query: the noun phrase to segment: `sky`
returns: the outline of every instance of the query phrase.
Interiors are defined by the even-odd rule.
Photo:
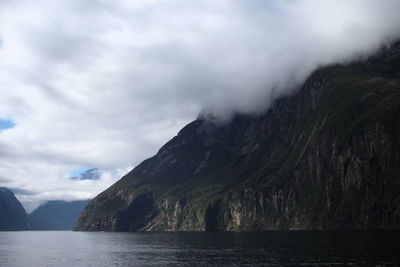
[[[9,120],[6,120],[0,119],[0,131],[5,129],[9,129],[14,127],[14,125],[13,121]]]
[[[293,93],[310,73],[318,67],[335,63],[346,63],[367,56],[400,37],[400,0],[218,0],[138,0],[134,1],[76,0],[0,0],[0,185],[12,188],[28,211],[47,200],[72,200],[92,198],[115,182],[140,162],[153,155],[186,124],[202,113],[211,114],[227,121],[236,113],[263,113],[275,98]],[[99,168],[100,178],[95,180],[70,179],[72,175],[91,168]]]

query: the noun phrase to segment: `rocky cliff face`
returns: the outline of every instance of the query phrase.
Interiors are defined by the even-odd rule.
[[[365,61],[346,65],[331,66],[316,71],[294,95],[280,99],[264,114],[257,116],[238,115],[228,123],[219,123],[202,117],[185,127],[153,157],[146,160],[115,184],[92,200],[81,214],[76,229],[88,231],[211,231],[218,230],[241,231],[277,229],[369,229],[400,228],[400,135],[400,44],[392,47]]]
[[[21,204],[16,198],[11,190],[0,186],[0,231],[8,231],[25,230],[29,230],[30,226],[28,222],[28,218],[25,210]]]

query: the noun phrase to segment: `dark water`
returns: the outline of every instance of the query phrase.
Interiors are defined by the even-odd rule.
[[[0,266],[24,267],[29,266],[345,266],[400,266],[400,232],[277,232],[255,233],[86,233],[62,231],[42,232],[0,232]]]

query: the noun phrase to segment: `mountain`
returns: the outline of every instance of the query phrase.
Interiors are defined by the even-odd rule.
[[[28,218],[25,210],[12,191],[4,187],[0,187],[0,231],[30,230],[30,226],[28,222]]]
[[[74,201],[68,202],[66,201],[57,200],[53,201],[49,201],[39,207],[31,213],[29,215],[29,220],[33,230],[72,230],[76,223],[80,214],[84,207],[88,204],[89,200]]]
[[[90,202],[80,216],[76,230],[91,231],[247,231],[281,229],[400,229],[400,44],[396,44],[371,58],[346,65],[333,65],[315,71],[295,94],[276,100],[269,110],[259,116],[237,115],[227,124],[204,118],[200,118],[187,125],[154,156],[144,161],[116,183]]]

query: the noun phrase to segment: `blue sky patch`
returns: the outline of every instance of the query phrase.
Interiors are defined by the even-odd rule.
[[[15,124],[12,120],[0,119],[0,130],[9,129],[14,127],[15,125]]]
[[[72,177],[76,176],[92,168],[85,167],[81,167],[76,169],[75,169],[69,172],[69,175]]]

